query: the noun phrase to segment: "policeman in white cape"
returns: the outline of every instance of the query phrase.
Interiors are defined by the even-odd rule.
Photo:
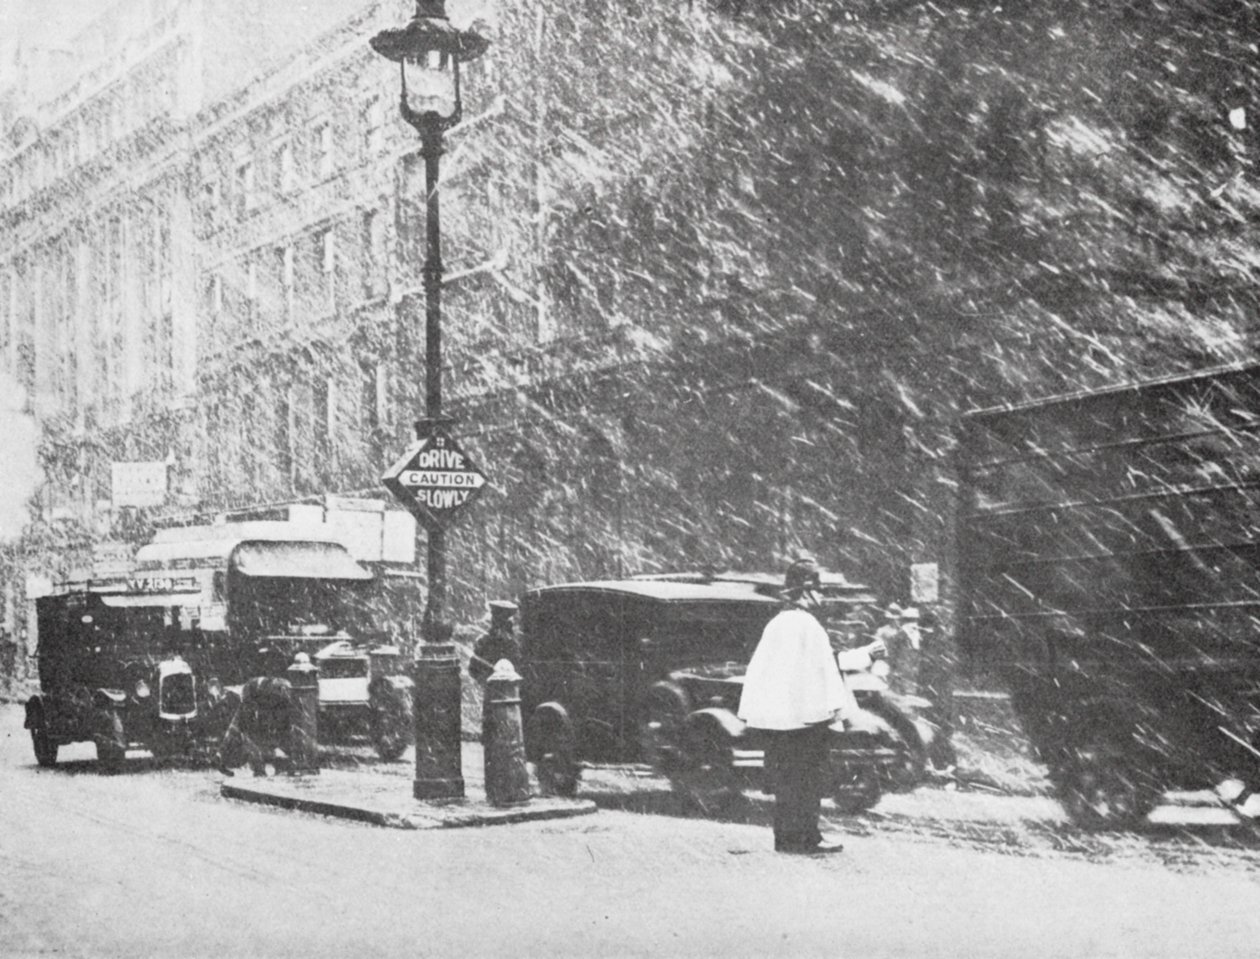
[[[747,668],[738,715],[764,742],[766,771],[775,795],[774,838],[776,852],[815,855],[841,851],[841,844],[825,840],[819,829],[821,800],[826,790],[830,727],[834,719],[850,716],[857,711],[857,703],[842,678],[826,631],[814,614],[821,604],[821,575],[817,562],[807,556],[794,561],[784,575],[783,607],[766,626]]]

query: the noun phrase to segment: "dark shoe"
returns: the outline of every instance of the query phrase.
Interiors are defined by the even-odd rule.
[[[214,760],[214,768],[219,772],[226,777],[234,777],[234,771],[228,767],[222,756],[216,756]]]
[[[814,855],[822,855],[842,852],[844,847],[841,843],[832,841],[832,842],[824,841],[815,845],[808,850],[809,854]]]
[[[776,843],[775,852],[798,855],[822,855],[843,852],[843,845],[837,842],[821,842],[812,844],[782,843]]]

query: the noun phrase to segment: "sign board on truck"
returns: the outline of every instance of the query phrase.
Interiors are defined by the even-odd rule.
[[[167,464],[162,461],[152,462],[114,462],[111,466],[111,487],[113,506],[149,507],[162,505],[165,501],[167,489]]]

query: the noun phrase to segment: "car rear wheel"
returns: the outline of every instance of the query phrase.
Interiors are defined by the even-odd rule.
[[[928,753],[911,722],[902,717],[889,721],[893,731],[891,746],[897,757],[885,771],[888,786],[895,791],[909,791],[921,785],[926,780],[928,761]]]
[[[1130,828],[1140,826],[1159,800],[1159,793],[1126,758],[1120,749],[1095,746],[1064,751],[1049,767],[1051,778],[1055,785],[1062,805],[1073,822],[1085,829]]]
[[[684,690],[672,683],[657,683],[648,692],[645,717],[639,731],[639,743],[643,760],[659,771],[668,775],[678,770],[683,762],[683,740],[686,733],[686,720],[690,710],[689,700]]]
[[[686,731],[684,751],[671,775],[672,786],[705,813],[716,813],[726,810],[743,798],[739,777],[733,765],[734,758],[730,738],[725,731],[705,722]]]
[[[38,765],[47,768],[55,766],[57,761],[59,746],[51,737],[47,725],[42,708],[38,708],[33,711],[30,730],[34,754]]]
[[[538,710],[531,719],[526,737],[529,753],[535,765],[535,774],[542,794],[546,796],[572,797],[576,794],[580,777],[580,769],[576,756],[576,745],[571,727],[564,717],[549,710]]]

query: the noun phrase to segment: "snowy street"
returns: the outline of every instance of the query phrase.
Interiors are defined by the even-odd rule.
[[[572,955],[1177,956],[1247,953],[1260,930],[1255,904],[1260,877],[1260,850],[1214,832],[1083,837],[1064,826],[1019,817],[1054,817],[1049,800],[950,794],[932,789],[886,800],[880,813],[832,824],[845,831],[845,853],[824,859],[776,856],[770,849],[765,805],[753,801],[743,816],[716,821],[685,814],[649,783],[631,787],[626,769],[590,772],[584,790],[604,807],[594,815],[555,823],[406,832],[233,803],[218,797],[219,775],[207,769],[158,768],[142,754],[132,753],[122,774],[106,778],[95,771],[90,746],[67,747],[57,769],[36,769],[17,705],[0,706],[0,757],[7,822],[0,839],[0,955],[98,956]],[[403,763],[364,768],[362,776],[393,775],[405,793],[410,769]]]

